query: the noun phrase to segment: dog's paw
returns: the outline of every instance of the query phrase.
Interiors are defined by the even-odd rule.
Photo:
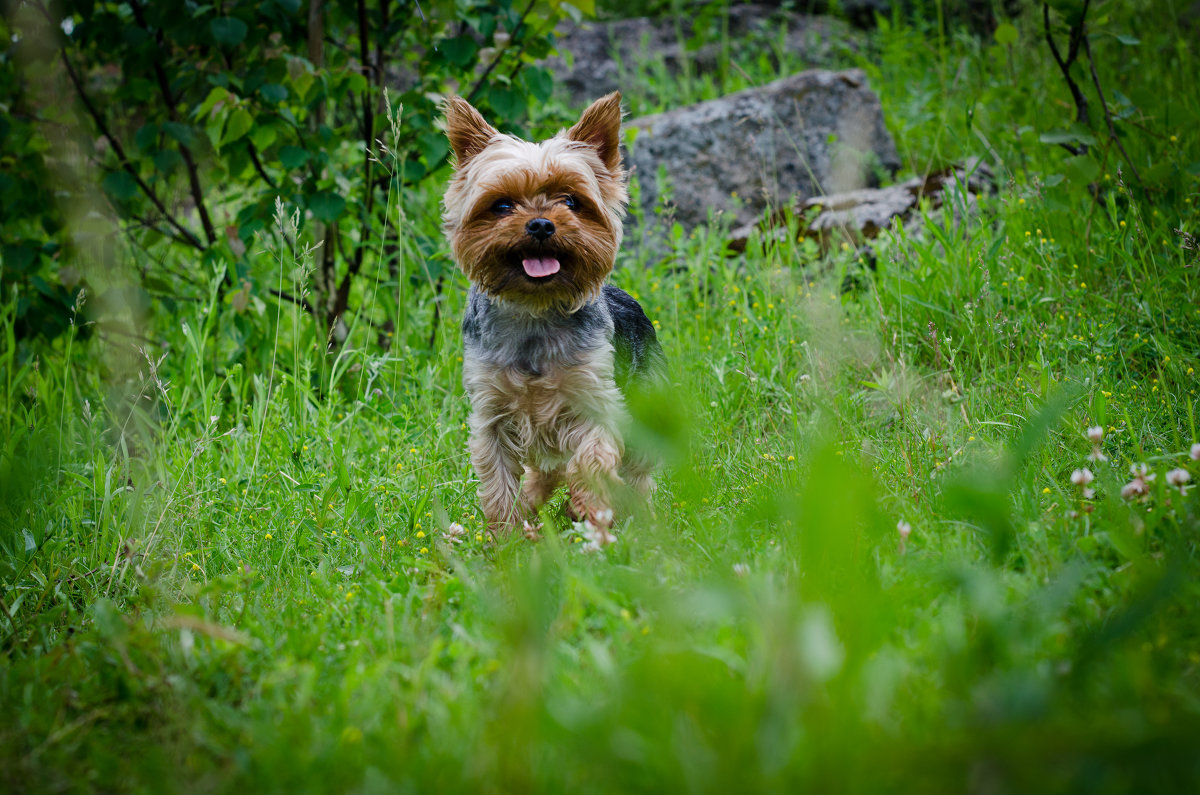
[[[523,533],[525,538],[531,541],[539,541],[542,537],[541,531],[543,526],[540,522],[535,524],[525,519],[523,523]]]

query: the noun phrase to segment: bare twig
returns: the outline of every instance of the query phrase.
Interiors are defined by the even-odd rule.
[[[273,288],[269,288],[269,292],[274,296],[280,299],[288,301],[302,308],[307,312],[315,316],[317,311],[314,308],[306,299],[294,295],[285,291],[278,290]]]
[[[1115,143],[1131,170],[1140,187],[1145,191],[1145,186],[1133,161],[1125,149],[1117,134],[1111,113],[1107,104],[1098,75],[1090,47],[1090,43],[1085,36],[1084,47],[1088,60],[1092,79],[1099,98],[1108,130],[1110,140]]]
[[[1042,3],[1044,34],[1053,56],[1071,92],[1076,108],[1076,120],[1086,126],[1090,123],[1088,100],[1069,71],[1078,56],[1080,43],[1086,44],[1086,17],[1090,0],[1085,0],[1078,23],[1070,26],[1067,57],[1064,59],[1053,37],[1051,30],[1048,3]],[[1061,146],[1073,154],[1078,155],[1087,154],[1088,146],[1082,142],[1077,145],[1062,141]]]
[[[205,247],[193,233],[182,225],[166,208],[159,196],[142,178],[136,168],[128,158],[121,143],[111,131],[104,118],[85,91],[81,79],[68,58],[66,50],[62,48],[59,55],[78,97],[100,133],[112,148],[120,161],[122,169],[130,175],[139,189],[151,202],[178,234],[170,237],[202,251]]]
[[[269,176],[262,164],[258,155],[257,149],[252,141],[247,140],[248,148],[251,160],[257,172],[260,176],[268,185],[272,190],[276,190],[277,186],[273,179]]]
[[[180,140],[179,148],[188,173],[190,191],[210,246],[215,245],[217,241],[217,236],[206,206],[195,160],[189,147]],[[175,99],[172,95],[168,79],[160,58],[156,57],[152,63],[158,85],[163,98],[168,117],[174,122],[179,122],[175,107]],[[138,0],[132,0],[129,4],[139,26],[148,34],[152,32],[145,19],[142,7]],[[162,52],[162,34],[160,29],[154,36],[160,56]]]

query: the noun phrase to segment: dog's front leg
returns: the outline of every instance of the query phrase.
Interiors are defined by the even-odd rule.
[[[623,442],[617,434],[602,426],[597,425],[584,428],[579,443],[574,446],[574,454],[567,465],[566,472],[569,494],[569,507],[571,515],[578,520],[587,520],[599,527],[607,528],[612,522],[612,499],[615,490],[620,483],[619,469],[623,453]]]
[[[478,493],[481,506],[488,524],[489,532],[494,535],[505,534],[511,531],[519,518],[517,501],[521,468],[506,441],[495,426],[478,423],[473,416],[469,446],[473,466],[480,483]]]

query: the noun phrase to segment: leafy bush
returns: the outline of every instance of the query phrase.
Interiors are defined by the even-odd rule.
[[[281,300],[300,304],[316,321],[317,334],[336,346],[345,339],[349,315],[363,312],[379,327],[389,326],[399,311],[383,289],[375,305],[363,306],[359,283],[368,272],[384,285],[415,277],[403,263],[421,262],[419,284],[437,281],[445,266],[436,232],[408,234],[399,204],[406,191],[443,167],[448,154],[444,136],[435,126],[439,94],[459,89],[499,118],[519,119],[551,90],[550,76],[531,62],[548,54],[561,2],[495,3],[467,0],[418,4],[276,0],[197,6],[177,0],[113,4],[66,0],[15,6],[4,19],[0,55],[0,88],[12,111],[0,126],[4,149],[4,281],[20,286],[21,337],[59,334],[96,251],[74,251],[62,219],[67,206],[114,218],[141,267],[140,289],[167,302],[202,299],[210,276],[223,274],[220,307],[241,316],[246,309]],[[280,288],[279,274],[263,268],[253,253],[257,235],[269,231],[277,200],[300,210],[299,233],[316,248],[314,266],[294,291]],[[255,324],[243,318],[236,325],[242,335],[253,335]]]

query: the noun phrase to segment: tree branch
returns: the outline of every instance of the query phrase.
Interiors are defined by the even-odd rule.
[[[1053,56],[1071,92],[1076,108],[1076,120],[1087,126],[1090,122],[1087,98],[1069,72],[1077,56],[1081,41],[1086,42],[1085,32],[1087,11],[1091,0],[1085,0],[1078,24],[1070,26],[1068,57],[1064,60],[1051,32],[1048,3],[1042,3],[1044,34]],[[1087,145],[1082,143],[1076,146],[1063,142],[1062,146],[1075,155],[1087,154]]]
[[[373,209],[375,189],[372,177],[373,163],[372,147],[374,142],[374,108],[372,102],[372,87],[377,82],[376,71],[370,67],[370,32],[365,0],[357,0],[357,11],[360,69],[367,82],[366,94],[361,98],[362,112],[362,131],[364,154],[363,170],[364,202],[364,216],[369,218]],[[333,313],[340,317],[347,309],[351,282],[361,270],[364,261],[367,244],[364,238],[356,245],[353,258],[349,259],[347,272],[338,285]]]
[[[294,295],[285,291],[278,290],[274,288],[268,288],[268,292],[277,298],[288,301],[303,308],[307,312],[316,317],[316,311],[306,299]]]
[[[121,143],[111,131],[103,117],[86,93],[79,75],[73,67],[64,48],[60,50],[60,57],[78,97],[99,131],[115,152],[121,163],[122,168],[133,178],[140,191],[148,198],[165,219],[178,233],[174,238],[199,250],[206,248],[192,232],[180,224],[166,208],[157,194],[142,178],[127,156]]]
[[[177,233],[168,229],[160,227],[152,218],[135,214],[131,215],[137,222],[136,226],[146,229],[152,230],[178,243],[185,245],[198,247],[202,251],[204,246],[197,240],[184,238]]]
[[[257,172],[260,176],[268,185],[273,190],[277,190],[277,185],[268,174],[265,170],[258,156],[257,149],[252,141],[247,141],[249,153],[253,164]]]
[[[217,243],[217,236],[207,209],[194,157],[189,147],[184,142],[179,142],[180,152],[186,165],[191,195],[196,206],[210,247]],[[160,58],[154,58],[153,67],[159,88],[164,100],[168,116],[174,122],[178,122],[174,99],[171,93],[169,82]],[[147,34],[151,34],[151,30],[146,22],[140,0],[130,0],[129,4],[137,22]],[[161,30],[154,35],[160,56],[162,52],[162,41]]]
[[[1090,43],[1085,37],[1084,42],[1085,52],[1088,58],[1091,76],[1099,98],[1111,141],[1115,143],[1131,170],[1138,184],[1144,191],[1145,187],[1134,163],[1128,154],[1118,136],[1100,82],[1090,47]]]
[[[476,82],[466,97],[467,102],[473,101],[492,72],[503,58],[508,49],[507,47],[498,51],[496,55]],[[523,12],[517,25],[512,34],[513,38],[521,31],[525,24],[526,19],[531,12],[537,0],[530,0]]]

